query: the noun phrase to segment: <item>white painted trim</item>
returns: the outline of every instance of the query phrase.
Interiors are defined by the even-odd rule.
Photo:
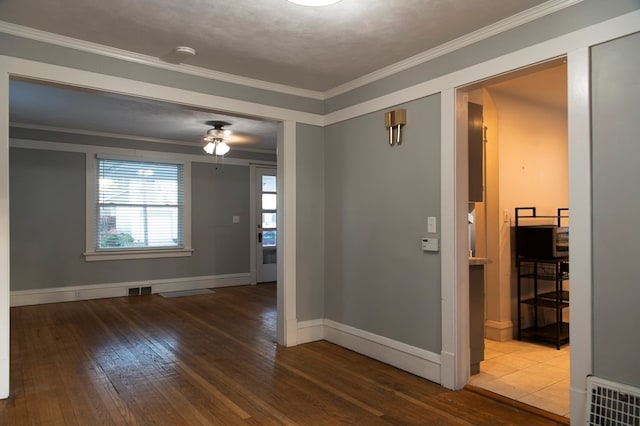
[[[186,163],[191,162],[208,163],[217,164],[221,161],[214,156],[204,155],[183,154],[177,153],[112,147],[97,145],[89,145],[22,139],[10,138],[10,147],[31,149],[61,151],[62,152],[78,152],[87,154],[87,156],[94,156],[99,154],[128,157],[149,158],[153,158],[159,161],[180,161]],[[268,161],[263,161],[248,159],[225,158],[223,162],[227,165],[249,166],[253,164],[262,164],[266,166],[276,166],[278,162]]]
[[[386,363],[437,383],[441,383],[441,375],[440,356],[432,352],[422,349],[391,339],[326,319],[324,319],[324,338],[328,341]]]
[[[460,87],[498,75],[504,72],[526,67],[536,63],[563,56],[569,52],[580,48],[597,44],[629,34],[640,31],[640,10],[629,13],[555,38],[454,72],[404,89],[369,100],[325,115],[325,125],[329,125],[350,119],[435,94],[453,87]]]
[[[296,198],[296,143],[297,123],[292,121],[279,122],[278,141],[278,157],[277,180],[279,223],[277,230],[277,280],[278,338],[278,343],[287,346],[295,346],[297,342],[296,283],[296,230],[297,224],[296,215],[297,211]]]
[[[324,92],[324,98],[329,99],[371,83],[432,60],[514,28],[558,11],[583,1],[584,0],[551,0],[497,22],[426,51],[343,84]]]
[[[454,89],[449,89],[441,93],[441,210],[440,214],[441,232],[441,287],[442,349],[441,353],[442,365],[441,379],[443,386],[449,389],[456,389],[456,356],[458,352],[456,339],[457,333],[457,315],[455,307],[455,284],[457,280],[456,274],[455,239],[456,232],[455,209],[455,100],[456,93]]]
[[[325,338],[324,319],[317,319],[315,320],[302,321],[297,323],[297,343],[301,344],[324,340]]]
[[[180,249],[166,249],[131,250],[90,251],[83,252],[86,262],[104,261],[123,260],[149,259],[152,258],[165,258],[188,257],[192,256],[194,250],[190,248]],[[92,240],[95,244],[95,238],[94,226],[91,226],[91,232],[86,233],[94,235]],[[87,224],[95,223],[95,221],[86,220]],[[94,246],[86,245],[87,249]]]
[[[9,201],[9,107],[9,75],[1,60],[0,62],[0,399],[8,398],[10,393],[10,311],[9,307],[10,299],[9,293],[10,271],[10,225],[9,214],[10,210]]]
[[[11,291],[11,306],[21,306],[95,299],[127,296],[129,288],[152,286],[152,293],[211,288],[216,288],[249,284],[250,278],[250,273],[241,273],[237,274],[162,279],[115,283],[108,283],[73,286],[65,286],[32,290]]]
[[[299,88],[231,74],[184,64],[174,64],[166,62],[154,57],[111,47],[43,31],[2,21],[0,21],[0,32],[65,47],[92,53],[117,59],[196,76],[244,86],[286,94],[320,100],[325,99],[322,92]]]
[[[591,196],[592,192],[591,159],[591,109],[590,76],[590,49],[585,47],[569,53],[567,62],[568,94],[568,147],[569,169],[569,206],[571,213],[571,250],[570,254],[571,272],[571,319],[570,324],[571,346],[570,373],[571,383],[571,419],[573,424],[584,424],[585,420],[587,378],[592,372],[592,305],[592,213]]]
[[[441,256],[442,338],[442,357],[446,361],[442,363],[442,385],[450,389],[459,389],[465,386],[470,376],[469,320],[468,312],[469,302],[468,240],[467,211],[468,196],[467,163],[467,130],[466,123],[467,111],[466,94],[451,88],[441,93],[441,228],[442,235]]]
[[[61,133],[68,133],[78,135],[83,135],[119,139],[156,143],[161,144],[176,145],[192,147],[198,147],[203,146],[192,142],[174,140],[123,134],[70,128],[30,124],[26,123],[10,122],[10,128],[19,128],[33,130],[40,130]],[[253,152],[267,154],[275,154],[275,150],[255,148],[248,148],[230,143],[230,145],[234,151]]]
[[[322,115],[229,98],[133,80],[71,68],[12,57],[0,55],[0,60],[3,64],[5,69],[10,75],[67,85],[111,92],[170,102],[227,113],[240,113],[254,117],[276,121],[289,120],[319,126],[325,123]]]

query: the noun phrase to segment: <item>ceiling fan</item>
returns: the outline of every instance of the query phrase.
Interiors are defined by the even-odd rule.
[[[212,155],[222,156],[229,152],[230,148],[226,142],[231,137],[231,131],[227,129],[223,129],[224,126],[229,126],[231,123],[223,121],[212,120],[214,121],[207,121],[206,124],[214,127],[207,131],[203,139],[207,143],[203,148],[206,153]]]

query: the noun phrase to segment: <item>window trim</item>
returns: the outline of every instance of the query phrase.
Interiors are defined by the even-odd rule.
[[[84,257],[86,262],[99,261],[178,257],[190,257],[194,251],[191,245],[191,161],[175,160],[168,159],[164,156],[147,153],[136,152],[137,155],[125,156],[106,154],[86,154],[86,171],[85,180],[86,184],[85,245]],[[106,159],[130,161],[146,161],[159,163],[178,164],[183,166],[183,178],[184,184],[183,193],[184,197],[183,216],[183,248],[153,248],[133,249],[129,248],[119,249],[97,250],[96,232],[97,220],[96,198],[97,180],[97,159]]]

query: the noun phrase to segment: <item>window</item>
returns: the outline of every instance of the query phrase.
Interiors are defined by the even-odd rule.
[[[153,254],[170,255],[189,255],[190,251],[185,236],[185,189],[185,165],[180,163],[170,163],[157,161],[135,160],[97,157],[95,164],[95,194],[93,208],[95,215],[91,229],[87,227],[87,232],[92,234],[93,238],[88,240],[86,256],[102,256],[102,259],[86,259],[89,260],[106,260],[136,257],[159,257]],[[175,254],[187,250],[189,254]]]

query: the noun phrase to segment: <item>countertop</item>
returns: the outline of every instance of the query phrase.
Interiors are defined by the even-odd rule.
[[[490,259],[482,257],[469,257],[469,266],[487,265],[493,262]]]

